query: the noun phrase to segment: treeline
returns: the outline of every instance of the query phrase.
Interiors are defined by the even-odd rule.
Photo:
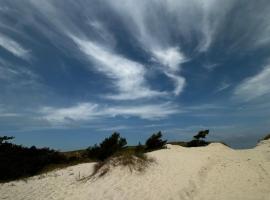
[[[96,160],[103,161],[108,158],[119,152],[124,151],[122,150],[127,150],[132,153],[134,153],[135,156],[139,156],[139,154],[145,153],[149,151],[155,150],[163,148],[167,141],[168,140],[162,140],[162,132],[157,132],[159,133],[155,133],[146,140],[145,145],[141,145],[140,143],[136,146],[132,148],[133,147],[127,147],[126,145],[127,143],[125,138],[120,137],[120,133],[114,133],[109,137],[104,139],[99,145],[95,144],[94,146],[88,148],[86,151],[87,156],[91,158]]]
[[[5,181],[34,175],[41,171],[46,166],[50,164],[58,164],[67,162],[66,157],[60,153],[54,150],[47,148],[43,148],[39,149],[34,146],[30,147],[30,148],[10,143],[8,140],[13,139],[13,137],[7,137],[3,136],[5,137],[0,137],[0,181]]]
[[[15,137],[0,137],[0,181],[7,181],[35,175],[43,171],[50,166],[54,166],[53,168],[60,166],[67,166],[73,164],[89,161],[104,161],[110,157],[119,155],[127,154],[130,156],[143,157],[143,154],[147,152],[163,148],[168,141],[162,139],[162,132],[152,134],[143,145],[140,143],[136,146],[130,147],[126,146],[127,142],[125,138],[121,137],[119,133],[114,133],[109,137],[104,139],[100,144],[92,146],[84,150],[73,153],[63,153],[47,148],[26,147],[9,142]],[[200,131],[195,137],[194,135],[194,140],[188,142],[183,145],[188,147],[203,146],[209,144],[203,140],[210,130]]]

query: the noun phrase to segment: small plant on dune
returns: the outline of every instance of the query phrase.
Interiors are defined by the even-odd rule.
[[[83,179],[81,180],[86,181],[92,178],[98,178],[103,176],[109,172],[111,170],[118,166],[127,167],[131,173],[132,172],[136,171],[137,172],[143,172],[147,167],[150,163],[154,162],[154,159],[150,158],[149,158],[144,154],[143,153],[139,155],[134,154],[124,153],[124,154],[116,156],[111,157],[103,161],[101,161],[95,164],[93,172],[90,176]]]
[[[201,138],[205,139],[203,138],[207,137],[205,136],[209,134],[209,130],[201,130],[203,131],[199,131],[197,135],[193,136],[195,139],[199,140]]]
[[[147,139],[145,144],[146,148],[146,150],[154,150],[163,148],[167,141],[168,140],[162,140],[162,134],[160,130],[158,133],[154,134]]]
[[[94,169],[92,174],[89,176],[82,179],[80,180],[85,181],[86,181],[93,178],[98,178],[103,176],[109,172],[109,171],[118,166],[126,167],[128,168],[130,172],[136,171],[139,172],[143,172],[147,167],[150,163],[154,162],[154,159],[150,158],[144,153],[145,151],[145,147],[139,143],[135,148],[126,148],[121,150],[117,152],[113,155],[106,159],[98,162],[94,165]]]
[[[269,134],[265,136],[262,140],[266,140],[270,139],[270,134]]]
[[[103,161],[117,152],[124,148],[127,143],[125,138],[120,137],[120,134],[115,132],[110,137],[106,138],[105,139],[105,140],[98,145],[94,145],[93,147],[89,147],[87,150],[87,153],[90,158],[99,160]]]
[[[269,140],[270,138],[270,134],[268,134],[262,138],[258,140],[258,143],[264,141],[265,140]]]
[[[210,143],[208,142],[207,142],[204,140],[203,139],[209,134],[209,130],[201,130],[203,131],[199,131],[198,134],[197,133],[194,137],[193,135],[194,139],[195,140],[191,140],[191,141],[187,143],[187,147],[195,147],[206,146]]]

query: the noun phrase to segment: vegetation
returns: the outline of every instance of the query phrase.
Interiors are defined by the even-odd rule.
[[[13,137],[3,136],[2,138],[0,135],[0,145],[4,142],[8,142],[8,140],[11,140],[15,138]]]
[[[123,154],[123,155],[115,157],[112,157],[104,161],[96,163],[94,167],[94,171],[93,172],[89,178],[95,177],[99,177],[103,176],[109,172],[110,170],[111,169],[117,166],[121,166],[126,167],[130,170],[130,172],[134,171],[141,172],[145,170],[150,163],[154,161],[153,159],[146,157],[148,156],[138,157],[137,156],[130,154]]]
[[[117,152],[112,156],[103,161],[100,161],[95,164],[93,173],[89,176],[82,179],[82,181],[86,181],[93,178],[98,178],[103,176],[106,174],[112,169],[118,166],[127,167],[130,171],[131,172],[135,171],[139,172],[143,172],[147,167],[150,163],[154,162],[154,159],[150,158],[145,155],[145,150],[144,146],[139,143],[136,147],[128,147],[121,150]]]
[[[36,148],[35,146],[29,147],[31,148],[18,145],[8,142],[15,137],[2,136],[4,137],[0,137],[0,182],[4,182],[14,180],[20,178],[25,178],[31,176],[36,175],[40,173],[50,171],[57,168],[61,168],[65,167],[79,163],[85,162],[89,162],[89,159],[84,157],[82,153],[75,152],[63,153],[47,148]]]
[[[46,166],[50,164],[58,164],[67,162],[66,157],[56,151],[46,148],[39,149],[34,146],[29,148],[7,142],[0,142],[0,181],[4,181],[11,180],[23,177],[30,176],[34,175],[41,171]],[[3,139],[3,137],[0,138]]]
[[[209,134],[209,130],[201,130],[203,131],[199,131],[198,134],[193,137],[198,140],[201,138],[205,138],[207,134],[208,135]]]
[[[121,138],[119,133],[113,133],[110,137],[106,138],[105,139],[105,140],[98,145],[94,145],[93,147],[89,147],[87,150],[87,154],[89,158],[95,159],[98,160],[103,161],[117,152],[124,148],[127,143],[125,138]]]
[[[187,147],[195,147],[206,146],[210,143],[208,142],[207,142],[204,140],[202,140],[209,134],[209,130],[201,130],[203,131],[199,131],[198,134],[194,136],[194,140],[191,140],[191,141],[187,143]],[[201,139],[202,137],[203,139]]]
[[[167,140],[162,140],[162,134],[160,130],[158,133],[154,134],[147,139],[145,144],[146,148],[147,151],[151,150],[155,150],[163,148],[164,146],[167,142]]]
[[[0,137],[0,181],[7,181],[30,176],[38,174],[45,171],[49,171],[56,168],[60,168],[83,162],[97,161],[94,172],[90,177],[102,176],[108,172],[111,167],[120,166],[128,167],[130,170],[143,171],[153,160],[147,157],[145,153],[154,150],[163,148],[167,141],[162,139],[162,134],[159,130],[159,132],[152,134],[146,141],[144,146],[140,143],[136,146],[129,146],[128,148],[126,139],[121,137],[119,133],[113,133],[110,137],[106,138],[99,144],[97,144],[84,150],[75,151],[62,153],[48,148],[37,148],[33,146],[29,148],[14,144],[9,141],[15,138],[6,136]],[[211,143],[204,141],[205,137],[209,134],[209,130],[204,130],[199,132],[194,137],[194,139],[188,142],[171,142],[171,144],[175,144],[186,147],[192,147],[205,146]],[[269,139],[270,135],[268,135],[263,139]]]
[[[270,139],[270,134],[269,134],[265,136],[262,140],[266,140]]]

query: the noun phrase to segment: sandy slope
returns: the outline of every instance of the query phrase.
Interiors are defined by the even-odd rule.
[[[82,164],[31,178],[26,181],[16,181],[0,185],[0,199],[20,200],[23,199],[42,200],[46,199],[89,200],[109,199],[122,200],[136,199],[157,200],[189,199],[200,200],[226,200],[241,199],[249,200],[270,199],[270,140],[261,142],[256,148],[248,150],[233,150],[221,144],[212,144],[207,147],[197,148],[185,148],[178,146],[168,145],[168,149],[160,150],[148,154],[156,160],[156,163],[151,164],[144,173],[131,173],[128,169],[117,167],[108,174],[101,178],[84,182],[77,180],[92,173],[93,164]]]

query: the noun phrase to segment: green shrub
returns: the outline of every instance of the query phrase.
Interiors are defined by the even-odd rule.
[[[187,147],[195,147],[206,146],[210,143],[203,140],[190,140],[192,141],[187,142]]]
[[[209,133],[209,130],[201,130],[203,131],[199,131],[198,134],[197,133],[194,137],[193,135],[194,138],[195,139],[188,142],[187,143],[187,147],[195,147],[206,146],[210,143],[208,142],[207,142],[201,139],[201,138],[205,138]]]
[[[209,130],[201,130],[203,131],[199,131],[198,134],[193,137],[198,140],[201,138],[205,138],[207,134],[208,135],[209,134]]]
[[[162,140],[161,137],[162,139],[162,134],[160,130],[158,133],[154,134],[147,139],[145,144],[146,148],[146,150],[154,150],[163,148],[167,141],[168,140]]]
[[[13,180],[18,178],[31,176],[35,175],[43,170],[47,166],[51,164],[59,164],[67,162],[66,157],[60,153],[54,150],[48,148],[44,148],[40,149],[33,146],[29,148],[7,142],[3,143],[4,139],[0,144],[0,181],[4,181]],[[7,139],[13,139],[13,137],[0,137]]]
[[[266,140],[270,139],[270,134],[269,134],[265,136],[262,140]]]
[[[99,160],[103,161],[114,154],[118,151],[124,148],[124,147],[127,143],[125,138],[121,138],[119,133],[113,133],[110,137],[106,138],[105,139],[105,140],[98,145],[94,145],[93,147],[89,147],[87,150],[87,153],[90,158]]]

